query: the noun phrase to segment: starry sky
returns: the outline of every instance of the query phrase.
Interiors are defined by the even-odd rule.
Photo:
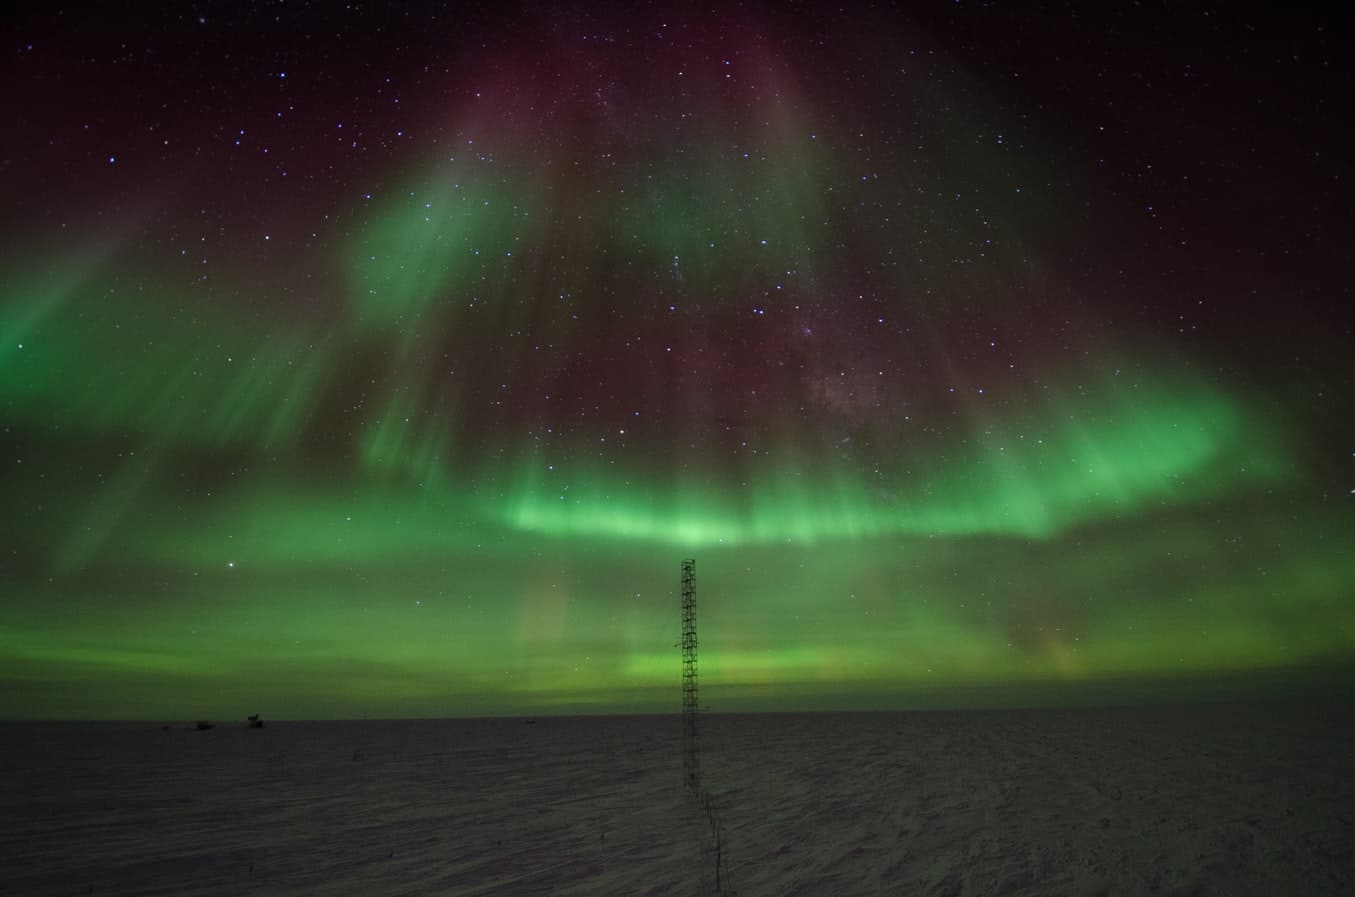
[[[418,11],[339,4],[228,3],[30,11],[6,25],[0,210],[0,716],[21,718],[374,717],[678,711],[679,561],[696,557],[703,705],[718,711],[997,706],[1348,691],[1355,678],[1355,454],[1350,257],[1352,174],[1345,132],[1353,83],[1347,26],[1296,3],[1280,19],[1244,5],[1148,4],[1096,17],[1075,6],[924,1],[910,6],[428,4]]]

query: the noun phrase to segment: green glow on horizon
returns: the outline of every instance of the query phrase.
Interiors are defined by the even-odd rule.
[[[1209,539],[1195,544],[1188,518],[1161,521],[1162,539],[1138,546],[1121,570],[1091,563],[1062,570],[1049,562],[1067,547],[906,539],[887,555],[862,544],[809,560],[841,595],[794,591],[806,556],[771,545],[751,555],[728,548],[707,550],[698,565],[698,591],[703,623],[702,682],[715,695],[790,694],[799,689],[906,695],[943,684],[1083,682],[1152,675],[1168,667],[1181,673],[1262,669],[1341,655],[1355,646],[1355,628],[1345,594],[1355,563],[1315,544],[1269,554],[1254,547],[1226,552],[1204,567],[1189,561],[1193,552],[1212,550]],[[539,541],[519,548],[539,569],[522,581],[517,550],[491,562],[470,545],[451,551],[443,562],[374,567],[355,551],[361,569],[383,571],[355,579],[334,565],[301,585],[293,573],[273,574],[246,546],[236,567],[166,573],[180,599],[167,608],[133,611],[126,603],[93,604],[76,593],[65,600],[85,610],[58,623],[26,618],[21,604],[0,611],[0,633],[19,649],[6,660],[58,680],[68,676],[161,677],[210,689],[245,708],[277,688],[267,683],[284,668],[301,695],[328,694],[331,708],[369,701],[425,700],[450,710],[466,689],[527,713],[584,702],[605,708],[598,690],[664,702],[676,679],[677,656],[664,648],[674,631],[672,571],[637,557],[638,577],[603,568],[590,575]],[[984,596],[988,581],[1004,581],[1025,566],[1038,575],[1039,602],[1013,588]],[[1096,584],[1119,593],[1157,592],[1139,605],[1085,603]],[[1092,558],[1123,539],[1119,529],[1077,537]],[[1257,517],[1238,529],[1243,547],[1273,530],[1274,520]],[[878,585],[861,580],[864,558],[872,558]],[[956,558],[984,556],[986,564],[956,567]],[[642,588],[645,602],[608,593]],[[1269,566],[1262,577],[1244,559]],[[1271,581],[1290,584],[1277,595]]]
[[[970,401],[944,438],[900,440],[874,463],[787,434],[753,464],[697,453],[673,466],[646,463],[644,454],[608,458],[564,441],[488,448],[468,431],[459,388],[427,375],[433,353],[418,339],[391,332],[344,430],[315,432],[317,414],[334,405],[343,361],[367,328],[358,320],[321,339],[298,326],[251,340],[245,327],[205,308],[176,312],[139,290],[101,305],[80,288],[6,297],[5,321],[22,322],[25,346],[6,351],[0,396],[16,419],[52,444],[115,438],[130,449],[51,499],[38,457],[6,473],[7,493],[40,510],[16,542],[40,565],[41,578],[0,582],[7,593],[31,596],[0,612],[0,632],[15,647],[0,656],[0,674],[44,685],[9,712],[100,715],[61,685],[95,676],[120,684],[104,693],[119,708],[123,688],[171,708],[184,704],[163,681],[214,692],[252,712],[261,695],[298,702],[298,715],[340,715],[386,704],[397,714],[667,707],[674,678],[673,557],[699,548],[703,603],[703,682],[732,701],[836,693],[902,697],[942,686],[1107,682],[1173,673],[1209,675],[1325,661],[1355,651],[1355,618],[1347,605],[1355,568],[1333,545],[1297,534],[1274,496],[1302,496],[1305,477],[1271,410],[1159,362],[1135,379],[1068,372],[991,407]],[[1235,513],[1202,529],[1189,519],[1218,503],[1235,503]],[[1314,514],[1303,531],[1339,531],[1341,522]],[[200,457],[224,459],[198,487]],[[58,620],[39,613],[48,604],[80,609]],[[1089,605],[1088,594],[1123,597]]]

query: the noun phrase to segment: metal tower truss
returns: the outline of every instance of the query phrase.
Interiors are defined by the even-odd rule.
[[[694,590],[695,584],[694,559],[683,559],[682,564],[681,580],[682,592],[682,634],[680,643],[682,654],[682,709],[684,752],[683,776],[686,787],[693,789],[700,789],[700,760],[698,722],[699,701],[698,696],[698,647]]]

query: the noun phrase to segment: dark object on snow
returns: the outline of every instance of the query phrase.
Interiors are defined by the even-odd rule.
[[[204,731],[209,730],[215,727],[215,724],[209,721],[196,721],[195,727],[197,731]]]
[[[258,714],[248,716],[249,728],[264,728],[264,723]]]

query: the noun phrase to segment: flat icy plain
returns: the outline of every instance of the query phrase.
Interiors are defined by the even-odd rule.
[[[272,722],[259,731],[231,722],[205,733],[149,723],[1,723],[0,894],[29,895],[513,895],[695,895],[711,893],[712,857],[702,846],[710,830],[681,783],[681,724],[677,715],[412,721]],[[728,886],[742,897],[1154,895],[1355,895],[1355,725],[1346,707],[1265,704],[1000,711],[709,715],[702,719],[703,779],[726,829]]]

